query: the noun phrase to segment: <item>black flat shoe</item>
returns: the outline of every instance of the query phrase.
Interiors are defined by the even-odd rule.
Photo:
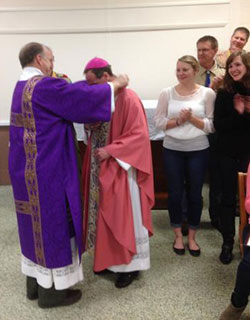
[[[220,261],[224,264],[229,264],[233,260],[233,256],[232,251],[234,249],[230,246],[224,246],[223,245],[222,250],[219,257]]]
[[[200,249],[194,250],[190,249],[188,244],[187,247],[190,254],[191,255],[195,257],[199,257],[201,253],[201,250]]]
[[[184,255],[185,253],[185,248],[179,249],[181,248],[176,248],[174,247],[175,243],[174,241],[173,247],[173,251],[178,255]]]
[[[135,279],[139,276],[139,271],[136,271],[132,272],[127,272],[119,273],[117,274],[117,278],[115,284],[116,287],[119,288],[123,288],[129,286],[133,281]]]

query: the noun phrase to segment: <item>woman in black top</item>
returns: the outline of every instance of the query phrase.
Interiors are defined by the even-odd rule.
[[[238,171],[242,171],[246,172],[249,160],[250,152],[250,56],[248,53],[240,52],[235,52],[227,59],[226,70],[223,89],[219,90],[215,101],[214,122],[217,138],[217,150],[219,157],[219,166],[218,171],[222,184],[221,204],[220,213],[220,230],[223,237],[222,252],[221,250],[220,259],[223,264],[227,264],[231,262],[233,257],[232,253],[234,241],[235,229],[236,196],[237,192],[237,177]]]

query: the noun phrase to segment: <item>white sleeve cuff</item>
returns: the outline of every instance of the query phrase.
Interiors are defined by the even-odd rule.
[[[203,119],[204,123],[204,126],[203,131],[207,134],[215,132],[214,125],[213,126],[213,121],[211,119],[205,118]]]
[[[128,171],[131,167],[131,165],[123,161],[118,159],[119,158],[115,158],[119,165],[126,171]]]

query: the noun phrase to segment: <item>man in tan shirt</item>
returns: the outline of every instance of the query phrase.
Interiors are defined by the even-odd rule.
[[[231,37],[230,42],[230,46],[228,50],[220,51],[216,56],[216,60],[219,65],[224,68],[226,67],[226,62],[228,57],[234,52],[242,50],[247,43],[249,36],[249,31],[247,28],[243,27],[239,27],[235,29]]]
[[[215,59],[218,49],[218,42],[216,38],[210,35],[206,35],[199,39],[196,44],[197,48],[197,55],[199,63],[199,71],[196,77],[196,81],[198,84],[206,86],[216,90],[222,85],[223,79],[225,73],[225,69],[221,68],[217,63]],[[216,133],[208,135],[210,147],[209,175],[209,213],[211,221],[212,226],[219,229],[219,219],[220,197],[220,182],[218,178],[217,169],[218,165],[217,163],[216,140]]]
[[[221,85],[225,71],[225,70],[218,65],[215,59],[218,49],[218,43],[217,39],[210,35],[206,35],[199,39],[196,44],[197,48],[197,56],[199,63],[199,71],[196,77],[196,81],[198,84],[210,87],[215,90]]]

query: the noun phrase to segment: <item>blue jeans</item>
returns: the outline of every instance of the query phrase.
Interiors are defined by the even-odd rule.
[[[171,225],[176,228],[181,227],[182,221],[182,202],[185,183],[186,181],[187,189],[187,221],[190,229],[196,229],[199,227],[202,210],[202,188],[208,163],[209,152],[208,148],[203,150],[186,152],[182,151],[177,151],[163,148],[164,163],[166,175],[168,192],[168,210],[169,212]]]

